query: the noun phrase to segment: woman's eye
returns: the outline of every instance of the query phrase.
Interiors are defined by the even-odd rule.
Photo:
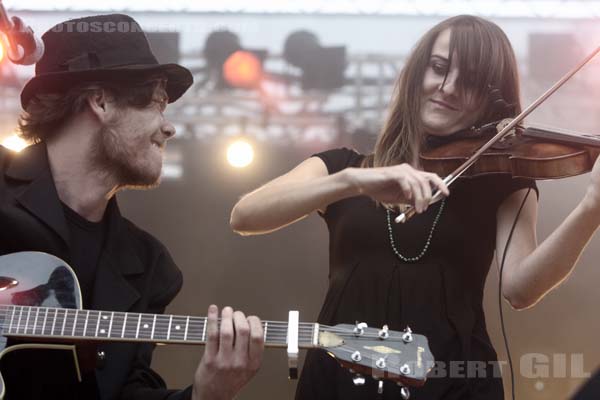
[[[431,67],[434,73],[438,74],[439,75],[446,75],[447,71],[447,66],[444,64],[437,62],[433,62],[435,63],[431,63]]]

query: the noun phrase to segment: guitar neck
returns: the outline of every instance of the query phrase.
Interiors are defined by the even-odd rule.
[[[92,341],[115,341],[174,344],[191,344],[202,345],[206,343],[207,336],[207,317],[120,312],[12,305],[2,305],[0,309],[0,324],[4,336],[20,337],[55,340]],[[262,321],[265,347],[287,347],[288,322]],[[298,330],[298,347],[303,348],[318,347],[319,323],[300,323]]]

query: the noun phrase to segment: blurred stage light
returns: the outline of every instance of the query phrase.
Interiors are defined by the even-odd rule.
[[[230,85],[234,87],[246,88],[250,89],[258,86],[262,78],[262,61],[254,54],[247,51],[238,50],[228,57],[223,66],[223,75],[226,82]]]
[[[230,55],[241,49],[239,38],[235,33],[225,30],[210,33],[205,42],[203,53],[209,68],[216,69],[220,69]]]
[[[292,32],[285,40],[283,54],[285,60],[292,65],[302,69],[306,68],[308,60],[306,56],[316,51],[320,46],[318,38],[314,33],[304,30]]]
[[[16,134],[12,134],[12,135],[3,140],[0,144],[5,147],[9,149],[14,151],[19,152],[29,145],[28,143],[17,135]]]
[[[239,37],[235,33],[225,30],[211,32],[206,40],[203,52],[210,75],[216,79],[216,85],[217,89],[238,88],[251,89],[257,87],[261,80],[262,76],[262,65],[267,54],[267,50],[246,49],[241,46]]]
[[[322,47],[319,42],[318,38],[314,33],[304,30],[292,32],[285,40],[283,54],[284,58],[288,63],[301,69],[302,70],[301,87],[306,90],[312,89],[329,90],[337,89],[343,87],[345,83],[345,71],[347,64],[346,50],[345,46],[327,47]]]
[[[4,47],[4,43],[0,42],[0,64],[3,61],[5,53]]]
[[[227,159],[230,165],[237,168],[243,168],[249,165],[253,161],[254,155],[254,151],[252,146],[246,141],[242,139],[239,139],[229,145],[227,149]]]

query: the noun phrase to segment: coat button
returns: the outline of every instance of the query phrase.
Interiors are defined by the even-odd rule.
[[[104,351],[98,351],[97,353],[97,357],[96,368],[101,369],[103,369],[104,368],[106,359],[106,355]]]

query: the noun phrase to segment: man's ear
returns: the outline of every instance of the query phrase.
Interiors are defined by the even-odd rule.
[[[104,90],[99,89],[94,91],[86,100],[90,110],[98,119],[101,123],[111,119],[112,114],[114,106],[108,97]]]

